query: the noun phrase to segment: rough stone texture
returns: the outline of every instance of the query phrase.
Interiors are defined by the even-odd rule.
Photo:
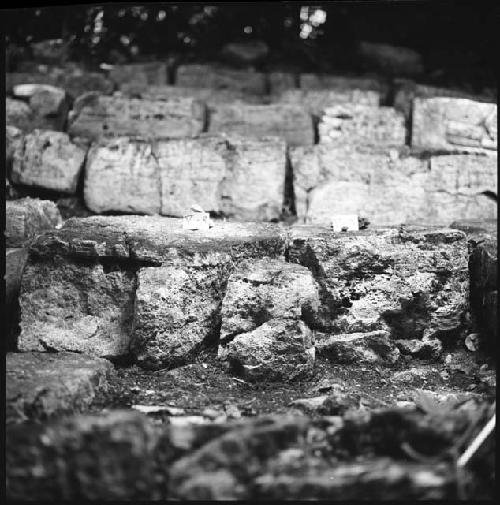
[[[22,131],[26,132],[30,130],[30,126],[32,121],[32,113],[31,109],[28,104],[20,100],[17,100],[6,97],[6,124],[16,127]]]
[[[204,130],[205,118],[205,106],[199,102],[188,98],[165,101],[155,101],[136,99],[130,99],[113,96],[103,96],[90,93],[80,98],[75,104],[69,127],[69,133],[73,136],[78,136],[93,139],[97,139],[102,136],[134,136],[148,139],[157,138],[179,138],[196,136]]]
[[[333,146],[355,145],[365,150],[378,151],[385,150],[389,148],[401,148],[405,143],[406,133],[403,115],[391,107],[374,107],[348,103],[326,108],[318,126],[320,143],[327,143]]]
[[[399,361],[400,352],[390,337],[390,332],[381,330],[383,331],[378,331],[333,335],[326,340],[316,344],[316,351],[319,356],[323,356],[335,363],[345,364],[366,363],[382,363],[385,365],[394,365]]]
[[[177,67],[175,85],[189,87],[201,87],[217,89],[232,89],[258,95],[262,95],[266,93],[266,78],[265,74],[257,72],[241,70],[236,70],[215,65],[205,64],[188,64]]]
[[[380,102],[380,92],[371,90],[347,89],[343,90],[316,90],[290,89],[282,93],[279,98],[280,102],[300,105],[304,105],[313,116],[319,118],[326,108],[339,104],[348,103],[378,107]]]
[[[389,331],[392,339],[417,339],[438,337],[453,340],[462,329],[467,308],[468,277],[467,264],[467,246],[465,234],[457,230],[447,229],[426,229],[421,227],[340,233],[333,233],[325,228],[301,225],[291,229],[289,260],[309,267],[320,287],[319,325],[336,334],[366,333],[380,330]]]
[[[161,142],[157,144],[157,157],[160,168],[162,195],[161,213],[165,215],[184,216],[192,204],[198,204],[206,211],[216,212],[237,219],[258,221],[275,219],[280,216],[283,203],[286,162],[286,145],[281,139],[269,137],[252,140],[233,136],[227,137],[219,136],[188,140]]]
[[[310,145],[314,143],[314,132],[312,119],[309,113],[303,107],[294,105],[284,104],[256,105],[242,104],[220,104],[209,109],[209,132],[216,133],[238,134],[246,137],[279,136],[285,139],[289,145]]]
[[[56,206],[52,201],[27,198],[12,200],[6,202],[6,220],[5,235],[7,247],[21,247],[27,244],[36,236],[61,224],[62,220],[59,212]]]
[[[319,302],[318,294],[314,279],[307,268],[279,260],[265,260],[253,261],[241,263],[229,279],[225,296],[222,303],[222,326],[220,332],[220,338],[223,345],[239,334],[248,332],[273,319],[303,320],[310,325],[318,308]]]
[[[396,345],[402,354],[409,355],[415,358],[428,359],[436,359],[441,355],[443,348],[442,342],[437,338],[425,338],[421,340],[416,339],[404,340],[397,340]]]
[[[251,381],[278,381],[303,379],[312,373],[315,359],[315,353],[312,330],[303,322],[289,319],[270,319],[252,331],[238,334],[226,345],[219,347],[218,357],[226,361],[232,371]]]
[[[144,415],[134,412],[117,410],[104,415],[86,415],[74,416],[64,420],[34,427],[10,426],[6,450],[7,496],[14,500],[59,501],[71,501],[159,499],[162,495],[156,481],[154,451],[158,438],[157,431]]]
[[[429,160],[412,157],[398,157],[397,153],[367,153],[346,147],[331,147],[322,144],[308,148],[299,147],[290,150],[290,158],[293,171],[295,206],[300,221],[329,225],[332,215],[353,213],[368,219],[372,225],[397,225],[403,223],[415,223],[446,226],[453,220],[468,218],[478,219],[496,216],[496,203],[482,193],[486,191],[497,192],[496,167],[496,156],[454,155],[433,157]]]
[[[5,303],[8,309],[13,303],[17,298],[19,291],[22,276],[28,255],[28,252],[26,248],[6,248],[5,253],[5,262],[6,266],[4,280],[5,278]]]
[[[287,72],[274,71],[269,73],[268,76],[270,90],[270,94],[277,96],[288,90],[292,90],[297,88],[298,81],[298,77],[295,73]]]
[[[432,151],[496,153],[497,147],[497,104],[483,103],[461,98],[415,98],[413,107],[411,144],[414,149]]]
[[[161,86],[167,84],[167,64],[162,62],[149,62],[145,63],[137,63],[122,65],[114,65],[109,73],[109,77],[115,84],[120,85],[124,83],[134,83]]]
[[[91,403],[97,391],[106,387],[108,379],[113,370],[111,363],[103,359],[91,357],[81,354],[63,352],[54,354],[30,352],[26,353],[6,353],[6,420],[7,424],[20,422],[26,420],[44,420],[52,416],[82,411]]]
[[[116,139],[102,140],[91,147],[87,158],[84,182],[84,197],[86,206],[93,212],[100,213],[107,211],[114,211],[129,212],[139,214],[160,214],[161,198],[161,184],[158,163],[150,143],[135,141],[127,137],[121,137]]]
[[[14,153],[11,177],[12,183],[40,188],[70,194],[76,193],[77,186],[86,155],[85,150],[71,142],[67,134],[62,132],[37,130],[26,135]]]
[[[6,151],[5,155],[7,170],[7,172],[10,176],[10,170],[13,157],[14,153],[19,147],[23,141],[23,134],[20,129],[10,125],[6,125]]]
[[[385,74],[400,75],[417,75],[422,73],[424,69],[422,56],[413,49],[372,42],[360,41],[358,49],[358,54],[364,67],[368,70],[372,70],[379,71]]]

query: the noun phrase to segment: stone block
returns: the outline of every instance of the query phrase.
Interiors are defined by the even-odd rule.
[[[247,137],[280,136],[290,145],[312,145],[314,141],[314,132],[312,118],[305,108],[300,106],[285,104],[255,105],[241,104],[220,104],[209,109],[209,126],[208,131],[212,133],[220,133],[235,134]]]
[[[102,140],[93,144],[89,151],[86,164],[84,183],[84,197],[86,206],[93,212],[116,211],[140,214],[159,214],[161,202],[161,188],[159,168],[151,143],[136,141],[127,137],[121,137],[114,139]]]
[[[62,223],[61,216],[56,206],[52,201],[35,199],[27,197],[21,199],[6,201],[6,220],[5,235],[7,247],[22,247],[30,242],[38,235],[48,230],[53,229]]]
[[[43,421],[51,417],[69,414],[85,410],[92,402],[97,392],[106,388],[108,379],[113,374],[113,366],[109,361],[102,359],[74,353],[62,352],[53,354],[32,352],[24,353],[10,353],[6,355],[6,424],[18,423],[26,420],[35,421]]]
[[[155,101],[109,96],[104,96],[91,93],[82,96],[75,104],[69,126],[69,135],[87,138],[95,140],[101,137],[131,136],[148,139],[194,137],[201,133],[205,126],[205,108],[202,103],[192,99],[185,98],[166,101]]]
[[[67,134],[62,132],[37,130],[25,136],[22,141],[14,152],[11,177],[13,183],[69,194],[75,194],[86,154],[85,150],[71,142]]]
[[[497,105],[492,103],[484,103],[462,98],[438,98],[415,98],[413,104],[411,145],[414,149],[426,151],[463,152],[491,153],[496,154],[497,146]]]

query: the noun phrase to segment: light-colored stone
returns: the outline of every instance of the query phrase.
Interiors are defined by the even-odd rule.
[[[29,131],[32,119],[33,114],[28,104],[27,105],[24,101],[12,99],[6,96],[6,124],[13,126],[24,132]]]
[[[146,142],[134,141],[126,136],[106,141],[102,140],[91,147],[89,151],[86,166],[84,182],[84,195],[86,207],[97,213],[101,213],[105,211],[117,211],[141,214],[159,214],[161,202],[161,184],[158,163],[151,144]]]
[[[106,388],[108,380],[114,370],[112,364],[106,360],[80,354],[63,352],[51,354],[45,353],[30,352],[26,353],[6,353],[6,420],[7,424],[31,420],[45,420],[56,415],[67,414],[81,411],[88,407],[98,391]]]
[[[462,98],[415,98],[412,117],[412,133],[411,144],[414,149],[431,151],[492,153],[496,154],[497,146],[497,104],[484,103]]]
[[[319,304],[319,298],[314,279],[307,268],[279,260],[268,260],[242,262],[228,280],[225,296],[222,302],[222,326],[220,332],[221,343],[224,345],[238,334],[251,331],[269,320],[278,319],[302,320],[311,325]]]
[[[178,86],[193,87],[201,87],[217,89],[232,89],[254,94],[258,95],[262,95],[266,93],[266,76],[262,73],[251,71],[230,69],[230,68],[207,64],[188,64],[177,67],[175,84]]]
[[[163,62],[148,62],[146,63],[136,63],[121,65],[114,65],[109,73],[109,77],[115,84],[120,85],[124,83],[132,83],[153,85],[160,86],[167,84],[167,64]]]
[[[254,105],[240,104],[220,104],[209,109],[209,126],[208,131],[212,133],[219,133],[236,134],[246,137],[280,136],[290,145],[310,145],[314,143],[314,134],[312,118],[305,108],[301,106],[286,104]]]
[[[442,342],[437,338],[427,338],[420,340],[416,339],[400,340],[396,340],[396,344],[401,353],[414,357],[426,359],[436,359],[441,355],[443,348]]]
[[[400,47],[387,44],[361,41],[358,48],[358,54],[366,68],[370,70],[374,70],[393,75],[417,75],[422,73],[424,69],[422,56],[415,50],[405,47]]]
[[[403,115],[391,107],[375,107],[346,103],[326,108],[319,122],[318,128],[320,143],[327,143],[332,146],[343,146],[348,145],[357,146],[361,149],[375,152],[382,151],[392,148],[402,148],[405,144],[406,133]]]
[[[11,177],[13,183],[45,189],[73,195],[76,191],[78,182],[86,154],[85,150],[71,142],[67,134],[62,132],[36,130],[26,135],[14,153]]]
[[[309,267],[320,287],[320,306],[318,319],[327,330],[336,334],[366,333],[381,330],[390,332],[391,339],[457,338],[463,327],[465,314],[467,310],[468,276],[467,240],[464,233],[457,230],[416,227],[371,230],[335,234],[325,228],[302,225],[292,228],[288,253],[289,261]]]
[[[312,331],[304,322],[291,319],[271,319],[251,331],[239,334],[226,345],[219,346],[218,357],[227,362],[229,367],[234,373],[238,374],[251,381],[276,381],[304,379],[312,373],[315,359],[315,351]]]
[[[10,172],[11,165],[14,153],[21,145],[23,141],[23,133],[19,128],[6,124],[6,151],[5,156],[8,173]]]
[[[83,96],[75,103],[69,129],[70,135],[96,139],[103,137],[131,136],[149,139],[162,138],[179,138],[196,136],[204,130],[205,120],[205,106],[200,102],[189,98],[172,99],[168,101],[155,101],[109,96],[103,96],[90,93]]]
[[[250,139],[232,136],[228,137],[220,136],[187,140],[176,140],[157,143],[157,157],[160,168],[162,191],[161,214],[182,217],[195,202],[206,211],[211,211],[241,220],[266,221],[279,217],[283,203],[284,185],[286,162],[286,147],[284,142],[277,138]]]
[[[22,247],[26,245],[38,235],[46,231],[54,228],[62,223],[61,216],[56,206],[52,201],[35,199],[27,197],[21,199],[6,201],[6,215],[5,238],[7,247]]]

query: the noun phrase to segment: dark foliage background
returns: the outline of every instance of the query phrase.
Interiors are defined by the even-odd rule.
[[[356,70],[355,47],[360,40],[389,43],[414,48],[423,55],[428,75],[440,75],[442,81],[475,83],[478,87],[495,85],[496,32],[498,27],[498,10],[496,3],[484,1],[421,1],[401,0],[371,1],[339,1],[305,5],[321,8],[326,14],[326,22],[314,27],[306,39],[300,37],[301,23],[300,13],[303,2],[273,2],[199,4],[193,3],[152,3],[148,4],[112,3],[14,9],[5,12],[7,44],[28,48],[30,43],[50,38],[62,38],[70,43],[72,59],[85,61],[92,65],[101,62],[113,63],[142,60],[175,55],[185,60],[216,60],[221,48],[227,42],[256,39],[264,41],[270,48],[269,58],[261,65],[285,67],[291,66],[318,71]]]

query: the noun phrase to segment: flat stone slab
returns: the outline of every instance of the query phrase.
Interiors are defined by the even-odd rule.
[[[68,353],[44,353],[31,352],[27,353],[6,353],[6,420],[7,424],[30,420],[44,420],[53,416],[84,411],[91,403],[97,391],[106,388],[113,367],[111,363],[103,359],[91,357],[82,354]]]
[[[11,177],[12,182],[17,184],[50,190],[67,194],[75,194],[81,171],[83,167],[86,154],[86,150],[71,142],[67,134],[62,132],[37,130],[25,136],[14,152],[13,159]]]
[[[156,101],[135,99],[113,96],[107,96],[90,93],[81,97],[74,105],[69,124],[68,131],[71,136],[87,138],[93,140],[103,137],[134,136],[145,139],[195,137],[204,130],[205,120],[205,107],[201,102],[187,98],[172,99],[168,101]]]
[[[435,98],[415,98],[413,107],[411,144],[414,149],[433,151],[491,153],[496,154],[497,146],[497,105],[492,103],[484,103],[462,98],[452,98],[439,97]]]
[[[208,132],[215,133],[237,134],[246,137],[279,136],[286,140],[289,145],[312,145],[314,141],[314,133],[312,117],[303,106],[287,104],[253,105],[238,103],[234,104],[228,103],[214,106],[209,108],[209,123]]]

